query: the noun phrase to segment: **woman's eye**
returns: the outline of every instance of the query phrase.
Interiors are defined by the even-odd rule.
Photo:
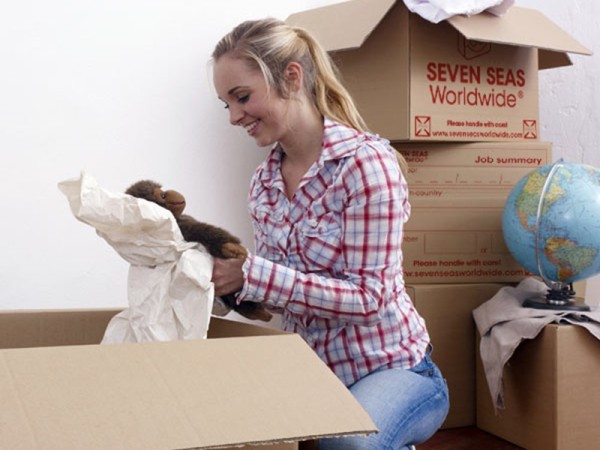
[[[244,95],[238,98],[238,102],[244,104],[242,103],[246,103],[249,99],[250,95],[248,94],[246,95]]]

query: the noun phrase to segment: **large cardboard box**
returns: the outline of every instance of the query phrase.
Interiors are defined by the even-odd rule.
[[[552,324],[545,327],[542,333],[533,340],[524,341],[516,350],[503,372],[505,408],[495,414],[480,358],[477,351],[477,423],[478,427],[529,450],[554,450],[597,449],[600,442],[600,428],[597,421],[600,416],[600,385],[597,380],[600,369],[600,342],[581,326]]]
[[[298,449],[298,441],[323,436],[373,432],[375,428],[370,418],[342,384],[299,336],[216,318],[211,319],[209,339],[205,340],[137,344],[97,345],[109,320],[117,311],[60,311],[0,312],[0,419],[0,447],[14,449],[76,450],[230,448],[287,450]]]
[[[440,369],[448,384],[450,399],[450,410],[442,428],[450,428],[476,425],[475,407],[475,326],[471,312],[498,292],[505,284],[490,283],[485,284],[409,285],[407,290],[416,308],[426,322],[433,347],[432,358]]]
[[[488,141],[537,139],[539,135],[538,116],[538,69],[571,64],[566,52],[585,54],[592,53],[539,12],[531,9],[513,7],[501,18],[485,12],[474,16],[455,16],[438,24],[434,24],[408,11],[403,2],[394,0],[353,0],[293,14],[287,19],[288,23],[305,27],[315,35],[338,64],[346,84],[370,128],[390,140]]]
[[[536,141],[530,142],[515,142],[493,143],[395,143],[394,147],[403,154],[408,164],[407,180],[410,189],[409,198],[412,208],[411,216],[405,227],[403,246],[403,264],[406,283],[460,283],[483,282],[517,282],[529,274],[511,255],[504,241],[502,231],[502,213],[506,199],[517,182],[529,172],[551,162],[551,145],[546,142]]]

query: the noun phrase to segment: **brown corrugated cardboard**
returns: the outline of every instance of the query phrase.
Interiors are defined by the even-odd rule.
[[[407,286],[407,290],[417,310],[425,320],[433,347],[432,357],[442,372],[447,381],[450,395],[450,410],[442,428],[450,428],[476,425],[475,407],[475,328],[472,315],[473,310],[496,294],[505,284],[489,283],[490,284],[415,285]]]
[[[547,326],[540,335],[533,340],[524,341],[515,352],[504,369],[503,378],[505,408],[495,415],[481,360],[477,357],[477,427],[530,450],[553,450],[596,449],[600,440],[600,428],[597,423],[600,412],[600,386],[597,381],[600,370],[600,342],[581,326],[551,324]]]
[[[371,129],[391,140],[494,141],[538,139],[538,69],[571,64],[567,52],[586,54],[592,53],[540,13],[531,9],[512,7],[502,18],[486,13],[470,17],[456,16],[435,25],[408,11],[401,0],[352,0],[293,14],[287,19],[288,23],[304,27],[311,31],[330,53],[339,65],[344,81]]]
[[[502,237],[502,213],[506,199],[514,185],[528,172],[551,162],[551,144],[539,141],[528,141],[498,143],[395,143],[394,147],[403,154],[408,164],[407,180],[410,189],[409,198],[412,208],[411,216],[405,227],[403,246],[403,263],[406,283],[459,283],[482,282],[513,282],[521,280],[528,274],[510,254]]]
[[[372,432],[374,424],[344,386],[298,336],[213,318],[210,327],[214,336],[246,336],[217,339],[140,344],[92,345],[101,338],[104,327],[116,311],[0,312],[0,349],[0,386],[0,398],[4,399],[0,413],[0,443],[10,449],[87,449],[142,448],[147,449],[220,448],[248,444],[245,448],[263,448],[260,444],[277,443],[264,448],[297,449],[297,441],[318,436]]]

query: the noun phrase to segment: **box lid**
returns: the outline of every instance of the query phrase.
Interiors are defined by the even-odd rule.
[[[123,448],[166,449],[213,448],[306,439],[323,436],[368,433],[376,430],[373,422],[345,387],[298,335],[285,335],[137,344],[67,346],[0,350],[0,441],[7,448],[86,450]]]
[[[520,7],[513,7],[504,15],[499,17],[486,12],[471,16],[456,15],[446,20],[467,39],[510,45],[532,47],[540,49],[540,68],[546,68],[570,65],[571,61],[565,53],[575,53],[587,55],[593,53],[538,11]],[[303,27],[312,32],[327,51],[335,51],[351,49],[360,47],[392,7],[399,0],[352,0],[292,14],[285,20],[290,24]],[[332,23],[344,24],[332,27]]]

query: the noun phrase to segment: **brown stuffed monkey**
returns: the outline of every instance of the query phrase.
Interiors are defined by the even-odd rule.
[[[234,236],[224,229],[199,221],[188,215],[183,214],[186,205],[185,198],[181,193],[173,190],[163,190],[160,184],[151,180],[141,180],[130,186],[124,193],[153,202],[167,209],[173,214],[185,240],[189,242],[197,242],[203,245],[211,256],[225,259],[232,258],[243,258],[247,256],[247,250],[241,244],[240,239]],[[232,309],[243,316],[253,320],[269,321],[273,316],[262,304],[248,301],[238,304],[234,294],[230,294],[221,297],[222,301],[228,309]]]

